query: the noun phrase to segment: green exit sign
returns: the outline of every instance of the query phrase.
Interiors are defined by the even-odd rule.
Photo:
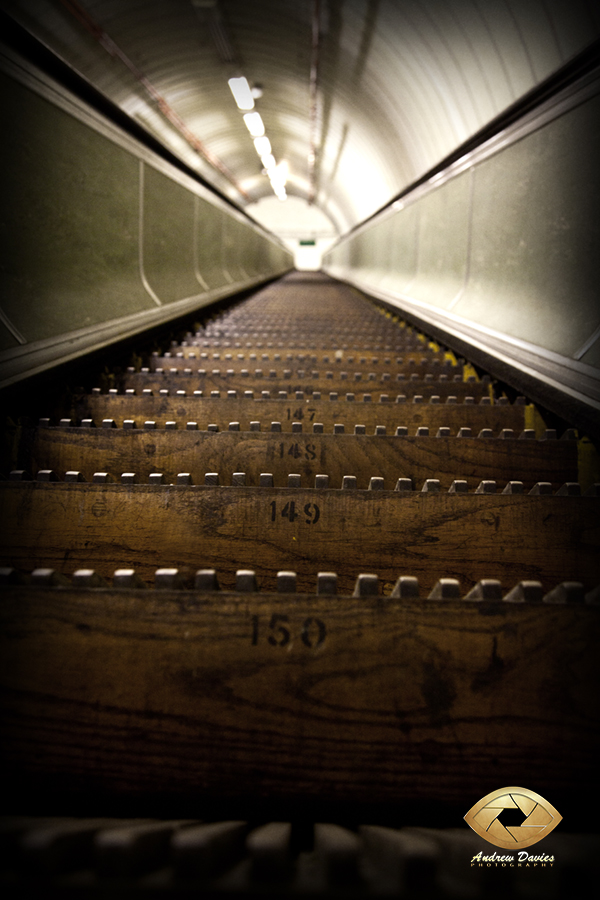
[[[313,239],[307,239],[305,240],[299,240],[299,245],[302,246],[315,246],[317,242]]]

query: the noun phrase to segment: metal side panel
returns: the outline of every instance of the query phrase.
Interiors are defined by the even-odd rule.
[[[3,264],[1,298],[3,312],[27,341],[37,341],[89,326],[127,314],[135,314],[154,305],[141,284],[138,271],[138,161],[121,148],[28,89],[0,73],[0,85],[4,119],[11,122],[0,147],[0,157],[3,174],[2,237]]]
[[[549,101],[436,175],[337,245],[326,257],[324,270],[401,310],[426,330],[564,418],[579,421],[590,434],[600,434],[600,296],[599,289],[600,229],[597,213],[600,190],[597,161],[600,156],[600,80],[596,72]],[[364,261],[364,248],[376,233],[382,245],[393,234],[387,258],[375,273]],[[407,272],[416,270],[415,278],[407,281]]]
[[[190,177],[182,173],[48,77],[10,54],[0,57],[0,100],[5,120],[12,123],[0,147],[3,201],[0,213],[0,386],[5,386],[199,308],[289,270],[292,258],[279,243]],[[245,246],[256,246],[254,267],[244,267],[241,263]]]

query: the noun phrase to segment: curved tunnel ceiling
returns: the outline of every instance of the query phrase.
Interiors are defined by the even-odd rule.
[[[272,187],[228,86],[229,77],[243,75],[263,92],[255,101],[277,162],[289,164],[288,195],[313,201],[339,234],[350,229],[411,184],[495,117],[600,36],[600,4],[594,0],[272,0],[16,0],[3,2],[2,7],[200,174],[248,212],[261,209],[263,198],[274,198]],[[292,230],[298,204],[290,204],[290,222],[279,214],[273,219],[273,230]],[[316,152],[313,169],[310,162],[311,142]],[[192,149],[190,136],[202,142]]]

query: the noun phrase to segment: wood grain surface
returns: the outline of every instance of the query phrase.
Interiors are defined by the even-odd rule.
[[[382,801],[393,804],[407,799],[462,802],[466,795],[480,796],[488,785],[521,783],[524,771],[531,771],[537,789],[550,796],[594,778],[599,750],[599,611],[597,607],[409,601],[287,595],[95,590],[89,591],[16,588],[2,591],[0,604],[2,763],[21,776],[61,778],[74,790],[151,791],[263,796]]]
[[[532,407],[518,404],[492,405],[464,404],[395,402],[395,396],[388,402],[351,402],[340,396],[339,400],[306,398],[268,399],[229,398],[193,397],[188,390],[188,396],[136,396],[100,394],[79,397],[74,401],[71,413],[76,419],[91,418],[99,426],[104,418],[114,418],[119,426],[125,418],[137,421],[154,420],[160,428],[168,421],[175,421],[183,428],[187,421],[195,421],[200,430],[215,422],[221,430],[226,430],[230,421],[238,421],[243,431],[249,431],[251,421],[258,421],[264,431],[269,430],[272,421],[279,422],[283,431],[292,432],[292,422],[301,421],[304,431],[311,432],[315,422],[323,423],[325,431],[332,431],[335,424],[342,423],[348,431],[353,431],[356,424],[363,424],[371,434],[377,425],[383,425],[392,435],[398,426],[406,426],[413,435],[418,427],[427,426],[434,433],[441,427],[450,427],[453,435],[462,427],[470,427],[476,435],[483,428],[490,428],[496,436],[503,428],[511,428],[519,434],[525,427],[535,427],[525,423],[529,414],[533,418]],[[536,421],[536,436],[541,437],[543,431],[540,417]]]
[[[547,441],[483,438],[431,437],[337,434],[275,434],[267,432],[209,432],[173,430],[41,427],[23,432],[18,467],[33,473],[47,467],[61,473],[71,470],[81,471],[89,482],[96,471],[107,471],[118,479],[122,472],[134,472],[139,483],[147,481],[150,473],[163,473],[166,482],[175,483],[178,472],[190,473],[195,484],[203,484],[205,472],[217,472],[222,485],[231,484],[232,472],[245,472],[247,485],[258,485],[260,473],[271,472],[277,486],[286,486],[288,473],[300,473],[304,487],[313,487],[316,474],[329,474],[331,487],[341,488],[344,475],[356,476],[358,488],[368,488],[371,476],[383,477],[386,489],[393,489],[399,477],[412,479],[413,487],[421,488],[426,478],[436,477],[445,491],[456,478],[465,479],[473,491],[483,479],[495,480],[502,487],[511,480],[520,480],[528,491],[536,482],[550,482],[556,491],[563,483],[578,481],[576,441]]]
[[[378,403],[382,393],[390,395],[394,401],[399,393],[411,399],[418,394],[428,399],[437,394],[444,403],[448,396],[454,396],[460,401],[467,397],[473,397],[478,401],[483,397],[491,397],[490,385],[480,382],[415,379],[381,381],[355,380],[350,372],[346,379],[339,376],[333,379],[327,379],[324,372],[320,377],[312,377],[309,372],[303,377],[284,377],[281,371],[278,377],[270,378],[267,370],[261,377],[251,372],[246,376],[229,377],[224,373],[214,376],[210,370],[201,375],[196,371],[186,375],[181,369],[173,373],[168,370],[164,372],[132,373],[123,375],[119,380],[120,390],[133,389],[140,393],[145,387],[156,392],[164,388],[171,391],[184,390],[192,393],[195,389],[210,393],[213,389],[225,393],[229,390],[250,390],[259,393],[263,390],[271,391],[275,397],[277,392],[284,391],[290,395],[299,390],[311,395],[315,390],[326,394],[333,390],[339,393],[354,393],[360,402],[366,392]]]
[[[217,372],[221,377],[237,381],[260,373],[259,377],[279,380],[308,378],[312,381],[358,381],[362,383],[388,381],[394,383],[398,380],[425,379],[438,381],[442,374],[449,383],[463,381],[463,366],[440,365],[440,360],[425,356],[418,360],[405,360],[401,358],[383,365],[364,358],[353,358],[342,364],[328,363],[314,363],[309,359],[305,362],[280,360],[276,361],[262,358],[244,360],[219,358],[207,355],[206,359],[187,359],[180,357],[152,357],[149,361],[150,374],[159,370],[167,374],[174,370],[184,375],[184,368],[190,369],[195,374],[200,370],[209,375]]]
[[[357,575],[362,572],[378,573],[388,594],[399,575],[417,576],[428,591],[440,577],[456,577],[466,589],[483,578],[498,578],[507,589],[522,579],[540,580],[547,589],[564,580],[583,581],[587,591],[600,582],[600,524],[598,497],[542,496],[490,494],[408,493],[356,490],[165,486],[6,482],[0,485],[0,549],[2,564],[26,570],[47,565],[65,572],[88,566],[110,576],[119,565],[135,568],[149,582],[159,566],[226,569],[247,568],[256,570],[261,586],[274,590],[277,570],[297,571],[301,590],[313,590],[317,571],[338,571],[341,591],[352,592]]]
[[[256,328],[238,330],[236,326],[223,320],[217,334],[207,325],[203,331],[180,342],[175,342],[167,352],[174,353],[187,350],[198,353],[206,352],[223,356],[228,353],[235,355],[240,353],[247,357],[251,354],[272,356],[276,354],[286,357],[310,359],[316,355],[321,361],[325,356],[332,358],[338,353],[342,359],[376,356],[379,360],[397,355],[412,356],[418,361],[424,356],[455,359],[453,354],[416,332],[396,324],[383,329],[370,329],[366,323],[369,311],[367,306],[363,305],[362,316],[344,326],[341,319],[342,311],[340,307],[331,310],[331,317],[322,319],[310,335],[306,332],[300,333],[293,323],[291,327],[278,316],[269,331],[258,335]],[[253,315],[262,319],[264,312],[257,310]],[[317,310],[316,305],[312,312],[313,318]]]
[[[396,340],[395,346],[398,350],[382,349],[375,353],[372,348],[366,349],[340,350],[332,345],[330,350],[293,347],[281,340],[267,348],[261,341],[261,347],[256,347],[256,342],[240,341],[222,341],[219,346],[205,346],[206,342],[201,338],[195,338],[196,343],[183,341],[162,354],[152,355],[150,361],[152,365],[162,365],[177,364],[179,360],[191,359],[201,365],[208,361],[224,364],[259,364],[267,362],[273,365],[299,366],[316,365],[322,367],[328,365],[340,368],[347,365],[367,366],[381,370],[394,366],[405,365],[409,367],[419,368],[424,358],[427,362],[437,360],[437,366],[450,369],[456,373],[462,373],[463,365],[456,362],[454,355],[415,338],[403,342],[401,338]],[[397,329],[396,335],[402,333]]]

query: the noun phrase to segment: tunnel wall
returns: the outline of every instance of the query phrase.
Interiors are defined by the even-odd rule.
[[[600,204],[598,161],[600,157],[600,80],[597,70],[546,102],[403,197],[336,245],[324,258],[324,270],[399,308],[459,349],[475,348],[484,364],[501,377],[509,377],[534,398],[563,414],[575,405],[580,416],[598,421],[600,406]]]
[[[194,310],[283,273],[292,266],[292,256],[284,246],[224,200],[162,158],[8,49],[0,51],[0,99],[5,130],[0,147],[2,207],[0,222],[3,263],[0,269],[0,385],[12,382]]]

